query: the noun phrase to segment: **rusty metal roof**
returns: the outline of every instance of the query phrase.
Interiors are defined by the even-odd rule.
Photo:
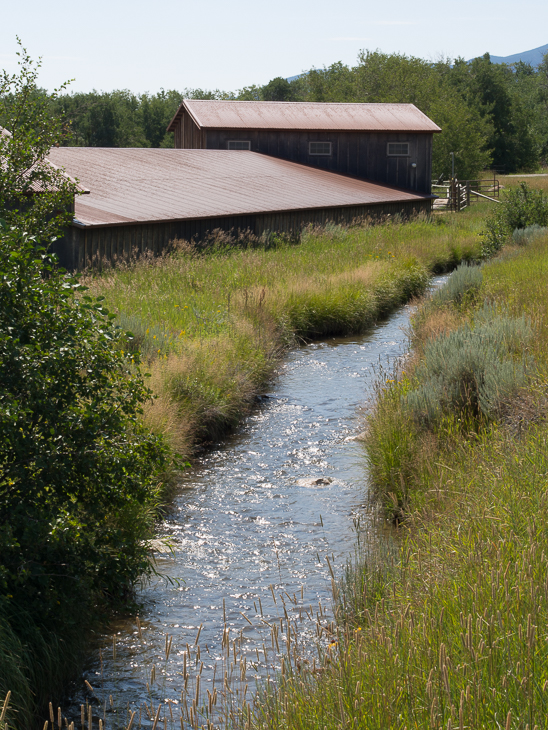
[[[59,147],[51,150],[50,159],[55,165],[61,166],[90,190],[90,194],[75,200],[75,217],[80,224],[92,226],[115,225],[242,215],[268,212],[377,204],[421,200],[429,197],[360,180],[248,151],[132,148],[134,149]]]
[[[328,103],[191,100],[185,99],[182,103],[166,131],[174,131],[178,119],[185,108],[197,125],[203,129],[252,129],[275,130],[343,131],[381,132],[420,132],[434,133],[442,130],[413,104],[371,103]]]

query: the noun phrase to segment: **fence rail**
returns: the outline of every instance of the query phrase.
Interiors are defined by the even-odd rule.
[[[455,179],[439,183],[432,183],[432,192],[440,196],[434,202],[434,210],[447,210],[459,212],[470,206],[472,202],[478,202],[479,199],[489,199],[499,203],[500,193],[500,184],[497,179],[487,180],[469,180],[461,181]]]

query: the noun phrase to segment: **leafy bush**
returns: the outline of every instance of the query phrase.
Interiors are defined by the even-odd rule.
[[[44,637],[58,667],[66,660],[57,653],[64,646],[69,657],[76,652],[73,640],[91,615],[98,600],[126,598],[138,577],[151,569],[146,541],[152,525],[158,494],[159,472],[166,465],[167,455],[161,442],[144,431],[138,418],[142,404],[151,396],[137,372],[137,358],[121,350],[121,334],[99,300],[76,296],[77,280],[58,273],[34,239],[4,224],[0,229],[0,619],[8,622],[12,637],[7,648],[1,641],[0,691],[9,689],[16,670],[27,680],[33,702],[42,703],[44,686],[51,692],[54,677],[42,676],[42,686],[33,685],[38,664],[45,668],[47,651],[39,648],[36,636]],[[13,699],[16,705],[25,701],[23,693]],[[18,706],[20,718],[26,709]],[[9,634],[0,627],[4,639]]]
[[[37,77],[41,62],[34,63],[18,39],[19,73],[10,74],[5,71],[0,71],[0,160],[0,209],[2,218],[44,241],[53,239],[62,234],[64,226],[72,220],[74,196],[81,188],[61,170],[49,163],[48,156],[52,147],[66,143],[67,128],[60,119],[52,115],[50,105],[59,98],[59,93],[67,88],[66,82],[50,95],[38,88]]]
[[[533,190],[524,182],[520,182],[518,186],[509,190],[503,202],[497,207],[486,221],[486,227],[483,232],[482,255],[486,257],[493,255],[508,241],[516,229],[524,229],[533,225],[548,226],[548,198],[542,190]]]
[[[548,227],[534,224],[525,228],[516,228],[511,236],[514,244],[522,246],[526,245],[536,238],[548,235]]]
[[[462,264],[451,275],[446,284],[435,292],[432,297],[432,304],[440,306],[450,302],[459,303],[467,293],[477,292],[481,286],[483,278],[482,269],[478,266],[474,266],[467,264]]]
[[[433,424],[448,415],[495,418],[503,406],[517,389],[526,383],[529,361],[522,351],[533,336],[533,329],[526,317],[512,318],[502,313],[498,313],[494,307],[486,305],[477,315],[473,326],[468,324],[428,342],[424,351],[424,357],[415,374],[420,385],[406,395],[406,403],[415,419],[426,424]]]

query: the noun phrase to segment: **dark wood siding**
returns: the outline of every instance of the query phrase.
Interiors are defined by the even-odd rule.
[[[228,149],[228,140],[249,140],[254,151],[326,170],[425,194],[431,194],[432,135],[427,133],[372,133],[247,130],[208,130],[204,145],[209,149]],[[309,145],[310,141],[327,141],[332,143],[332,154],[328,156],[309,155]],[[409,142],[409,157],[390,157],[387,153],[388,142]]]
[[[273,213],[157,223],[153,224],[94,227],[83,228],[71,226],[63,238],[57,240],[52,246],[52,251],[58,255],[60,264],[68,270],[81,270],[90,266],[100,266],[104,262],[115,263],[120,260],[138,256],[148,251],[157,255],[168,249],[174,239],[201,241],[216,228],[226,232],[248,231],[258,236],[269,231],[297,233],[308,225],[323,225],[329,222],[348,224],[364,218],[376,219],[398,215],[406,218],[421,212],[429,213],[431,209],[431,199],[397,203],[293,211],[281,211]]]
[[[205,148],[205,141],[206,133],[196,125],[186,110],[183,111],[174,133],[174,144],[175,148],[184,149],[200,149]]]

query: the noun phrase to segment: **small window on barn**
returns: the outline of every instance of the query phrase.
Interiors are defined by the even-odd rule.
[[[332,142],[315,141],[311,141],[309,144],[309,155],[321,155],[328,156],[332,154]]]
[[[233,140],[228,142],[228,150],[251,150],[251,142],[243,140]]]
[[[387,146],[387,152],[388,156],[409,156],[409,142],[402,143],[396,142],[389,142]]]

